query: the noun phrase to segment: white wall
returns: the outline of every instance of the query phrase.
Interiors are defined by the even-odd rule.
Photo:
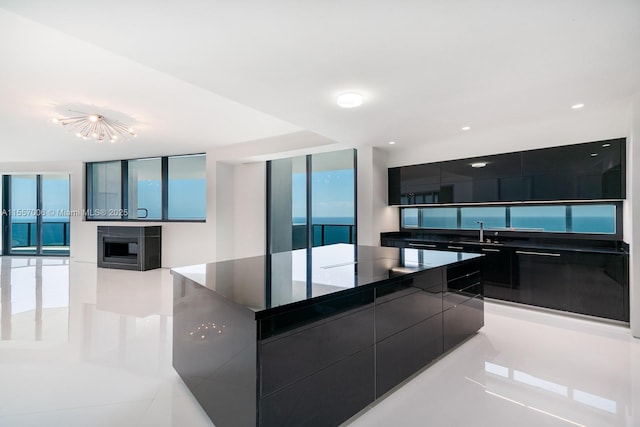
[[[235,165],[234,170],[234,186],[235,190],[234,211],[234,237],[235,245],[234,258],[240,258],[266,254],[266,162],[257,162],[247,164]]]
[[[591,109],[588,105],[581,110],[569,111],[550,121],[531,124],[509,126],[493,132],[484,132],[480,124],[467,131],[456,131],[453,137],[437,141],[425,140],[424,145],[411,147],[407,149],[403,148],[401,142],[388,149],[390,167],[424,163],[525,150],[623,137],[629,136],[629,122],[630,102],[624,102]]]
[[[216,171],[215,172],[216,179],[214,187],[215,187],[215,216],[213,219],[216,225],[216,230],[214,243],[216,247],[216,255],[210,260],[226,260],[234,258],[235,245],[234,230],[235,223],[234,218],[235,189],[234,178],[234,166],[230,164],[216,161],[215,164]]]
[[[358,244],[376,246],[380,245],[380,233],[387,231],[397,231],[399,226],[398,217],[398,208],[388,206],[387,193],[387,153],[377,148],[369,147],[364,147],[357,150],[357,184]]]
[[[630,239],[627,240],[630,245],[630,311],[631,330],[635,337],[640,338],[640,251],[636,250],[636,244],[640,244],[640,221],[634,221],[632,213],[635,212],[637,216],[640,211],[640,197],[637,193],[640,189],[640,183],[637,182],[640,178],[640,95],[635,100],[632,111],[631,120],[631,129],[629,141],[628,164],[628,183],[627,187],[628,203],[630,206],[626,213],[628,217],[624,224],[631,226]]]

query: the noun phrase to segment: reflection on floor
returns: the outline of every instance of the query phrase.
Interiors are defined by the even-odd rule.
[[[0,378],[0,426],[211,426],[210,422],[171,367],[172,289],[170,273],[165,269],[140,272],[100,269],[91,263],[69,262],[68,258],[1,257],[0,262],[1,305]],[[397,425],[408,426],[640,426],[640,340],[632,339],[627,328],[488,303],[486,307],[486,326],[474,337],[349,423],[352,427]]]

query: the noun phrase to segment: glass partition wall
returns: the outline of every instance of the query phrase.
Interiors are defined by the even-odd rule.
[[[112,161],[87,163],[86,168],[87,191],[86,196],[86,220],[143,221],[186,221],[203,222],[206,218],[206,154],[201,154],[184,155]]]

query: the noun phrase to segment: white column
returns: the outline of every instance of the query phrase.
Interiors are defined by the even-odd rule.
[[[627,202],[630,203],[630,209],[629,222],[631,226],[631,237],[628,242],[630,245],[630,258],[629,262],[630,272],[630,318],[631,330],[634,337],[640,338],[640,250],[637,249],[640,244],[640,219],[637,218],[640,213],[640,197],[637,193],[640,189],[640,184],[638,181],[640,178],[640,95],[635,98],[632,109],[630,138],[628,146],[629,150],[627,154],[628,158]]]
[[[399,230],[398,215],[398,208],[388,206],[388,194],[387,153],[381,149],[370,147],[358,148],[357,176],[358,180],[357,198],[358,208],[358,244],[376,246],[380,245],[380,232],[395,231]]]
[[[215,242],[216,249],[215,254],[215,261],[220,261],[234,258],[235,246],[235,238],[234,234],[235,220],[234,202],[235,197],[234,166],[230,164],[217,161],[215,165],[215,213],[212,218],[207,219],[215,221],[216,227],[215,240],[211,243]]]

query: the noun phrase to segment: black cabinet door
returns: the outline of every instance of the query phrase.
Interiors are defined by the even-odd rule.
[[[568,288],[568,310],[573,312],[622,321],[629,321],[628,281],[626,265],[626,255],[620,254],[605,254],[576,252],[567,256],[567,263],[571,277]]]
[[[443,312],[443,350],[446,352],[477,332],[481,328],[484,326],[484,304],[482,296],[476,296]]]
[[[440,168],[438,163],[431,163],[392,168],[388,168],[388,204],[393,205],[430,204],[440,203]]]
[[[430,163],[403,167],[401,173],[401,204],[431,204],[440,202],[440,167],[438,163]]]
[[[376,287],[375,312],[376,368],[376,397],[380,396],[442,354],[442,324],[444,268],[437,268],[421,272],[411,278]]]
[[[388,205],[397,205],[401,204],[401,167],[397,167],[393,168],[388,168]]]
[[[522,160],[525,200],[537,201],[548,200],[586,200],[612,198],[625,198],[624,183],[624,139],[572,145],[538,150],[525,151],[522,155]]]
[[[442,193],[441,202],[447,203],[487,202],[504,201],[516,201],[522,199],[522,182],[521,159],[520,153],[508,153],[504,154],[487,156],[451,161],[441,163],[441,185]]]
[[[483,247],[480,252],[485,255],[481,262],[484,290],[484,295],[488,297],[506,300],[513,301],[514,297],[512,294],[512,260],[513,250],[507,248]]]
[[[571,279],[567,265],[567,253],[559,251],[515,250],[515,255],[517,259],[518,277],[514,284],[514,289],[513,293],[515,301],[542,307],[566,311],[568,307],[568,297],[569,283]]]

